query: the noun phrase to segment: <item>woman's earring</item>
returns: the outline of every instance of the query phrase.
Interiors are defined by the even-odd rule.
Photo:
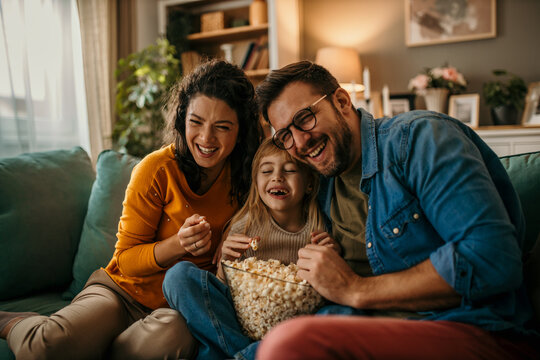
[[[312,185],[311,184],[307,186],[306,190],[306,194],[310,194],[313,189]]]

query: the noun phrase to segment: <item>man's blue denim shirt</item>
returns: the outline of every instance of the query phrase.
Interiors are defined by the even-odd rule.
[[[362,171],[361,190],[369,196],[366,226],[366,250],[374,275],[396,272],[412,267],[429,258],[440,276],[463,297],[460,307],[447,310],[422,313],[428,320],[448,320],[473,324],[490,331],[513,330],[526,333],[525,323],[531,319],[532,311],[525,290],[522,273],[522,250],[525,223],[518,197],[505,170],[496,154],[487,146],[473,130],[456,120],[441,114],[425,111],[414,111],[389,118],[375,119],[361,108],[358,113],[361,117]],[[329,218],[333,184],[333,178],[323,178],[319,198],[324,212]]]

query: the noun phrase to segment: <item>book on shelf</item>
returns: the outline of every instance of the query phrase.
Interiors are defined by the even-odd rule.
[[[182,53],[181,54],[181,60],[182,72],[185,76],[186,75],[192,71],[201,61],[201,56],[198,52],[194,51],[186,51]]]
[[[269,66],[269,54],[268,41],[266,41],[261,48],[259,52],[258,60],[256,66],[255,64],[255,69],[267,69]]]
[[[241,64],[241,68],[244,69],[245,69],[247,63],[250,58],[250,56],[252,56],[256,43],[255,41],[252,41],[248,44],[246,52]]]
[[[242,66],[243,70],[250,70],[259,69],[258,65],[261,59],[261,56],[265,48],[268,49],[268,35],[263,35],[259,37],[252,47],[250,46],[246,54],[245,61]]]

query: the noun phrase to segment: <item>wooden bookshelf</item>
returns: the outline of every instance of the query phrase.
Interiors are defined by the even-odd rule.
[[[250,38],[257,37],[264,34],[268,33],[268,24],[262,24],[264,25],[250,26],[243,26],[231,28],[227,28],[220,30],[204,32],[200,33],[196,33],[188,35],[187,38],[190,42],[196,43],[215,42],[228,42],[240,40]]]

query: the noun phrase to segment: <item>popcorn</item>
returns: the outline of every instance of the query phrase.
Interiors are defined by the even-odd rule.
[[[257,251],[258,249],[259,243],[259,239],[257,237],[253,237],[255,238],[252,238],[250,242],[250,247],[254,250],[252,251]]]
[[[299,315],[312,313],[323,304],[323,298],[304,280],[299,279],[296,275],[298,268],[296,264],[285,265],[276,260],[264,261],[251,257],[241,261],[222,261],[223,268],[231,293],[238,320],[247,336],[254,340],[259,340],[275,325],[285,320]]]

